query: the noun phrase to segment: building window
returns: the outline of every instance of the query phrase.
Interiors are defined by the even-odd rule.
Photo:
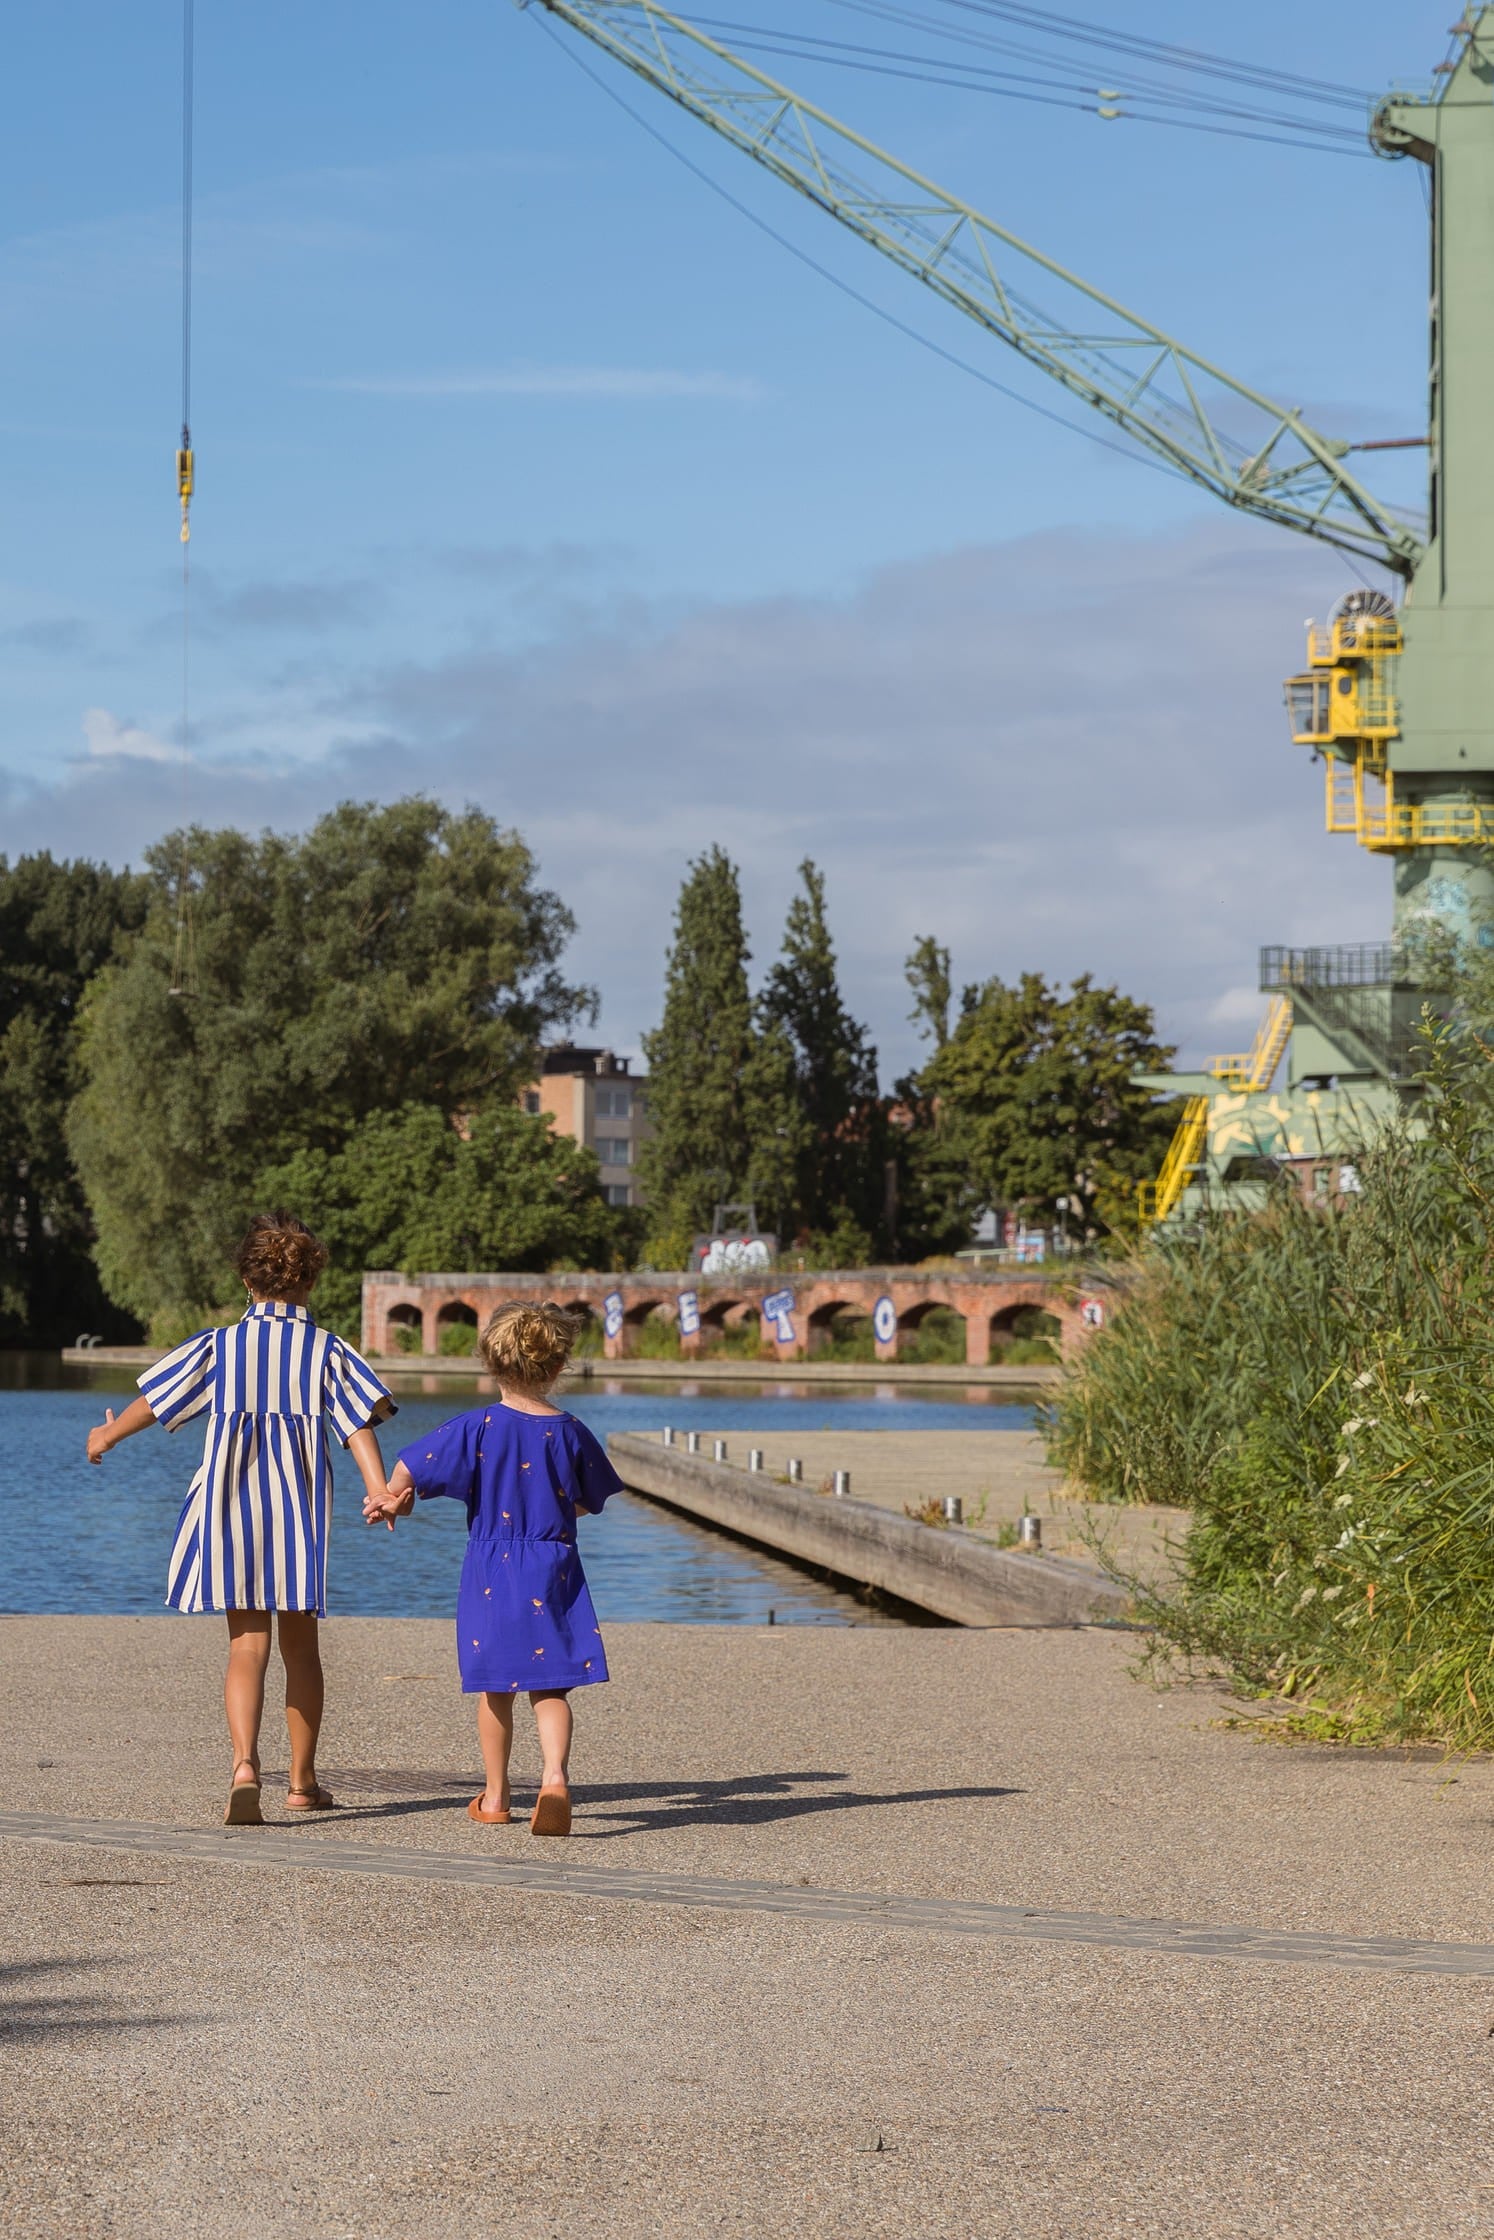
[[[523,1109],[528,1115],[538,1116],[541,1110],[541,1102],[539,1090],[530,1089],[524,1092],[522,1102]]]
[[[627,1207],[631,1202],[631,1188],[625,1184],[609,1184],[604,1186],[604,1196],[609,1206],[618,1207]]]
[[[632,1110],[631,1091],[628,1086],[598,1086],[596,1093],[596,1112],[599,1117],[628,1118]]]
[[[597,1156],[603,1165],[624,1166],[631,1165],[632,1144],[627,1138],[598,1138],[596,1145]]]

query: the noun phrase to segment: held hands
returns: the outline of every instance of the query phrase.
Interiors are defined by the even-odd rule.
[[[114,1410],[106,1407],[105,1422],[89,1430],[87,1441],[87,1460],[94,1465],[99,1465],[114,1442],[110,1435],[115,1421]]]
[[[371,1490],[367,1495],[363,1507],[365,1522],[372,1525],[383,1520],[389,1530],[393,1531],[396,1518],[409,1513],[414,1505],[414,1484],[407,1479],[404,1485],[387,1485],[381,1495]]]

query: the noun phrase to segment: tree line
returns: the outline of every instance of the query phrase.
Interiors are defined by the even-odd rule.
[[[195,828],[166,837],[136,873],[38,855],[0,862],[0,1343],[57,1344],[84,1330],[165,1339],[234,1306],[226,1253],[253,1205],[291,1203],[329,1239],[334,1261],[318,1297],[327,1320],[355,1330],[362,1270],[677,1265],[720,1201],[751,1201],[783,1240],[824,1265],[921,1258],[963,1245],[980,1209],[999,1200],[1050,1218],[1061,1197],[1080,1232],[1122,1225],[1135,1181],[1155,1169],[1171,1123],[1128,1078],[1168,1062],[1147,1007],[1083,977],[1065,991],[1035,975],[968,986],[955,1007],[948,952],[924,938],[906,967],[928,1056],[913,1074],[882,1091],[872,1042],[842,1000],[821,871],[805,862],[777,959],[754,990],[737,869],[718,847],[691,864],[679,896],[659,1026],[644,1038],[654,1134],[642,1157],[647,1209],[607,1206],[595,1156],[519,1107],[540,1049],[595,1016],[596,996],[563,968],[574,919],[541,883],[524,840],[474,808],[456,814],[416,796],[387,806],[345,803],[297,837]]]

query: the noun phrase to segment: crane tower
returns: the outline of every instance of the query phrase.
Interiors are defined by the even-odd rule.
[[[1331,948],[1261,950],[1261,987],[1272,1000],[1252,1051],[1217,1058],[1200,1074],[1149,1077],[1149,1085],[1188,1098],[1164,1172],[1143,1198],[1153,1218],[1224,1191],[1247,1203],[1284,1164],[1300,1170],[1310,1194],[1329,1197],[1357,1187],[1352,1160],[1411,1084],[1416,1023],[1457,952],[1494,943],[1494,4],[1469,5],[1454,32],[1454,50],[1425,91],[1394,91],[1373,108],[1368,136],[1378,154],[1423,164],[1431,177],[1426,518],[1405,516],[1378,500],[1349,464],[1351,449],[1183,344],[652,0],[534,0],[1042,370],[1138,444],[1223,501],[1387,569],[1401,596],[1367,587],[1350,592],[1308,636],[1307,668],[1286,683],[1292,735],[1324,761],[1328,827],[1393,860],[1393,914],[1387,941]]]

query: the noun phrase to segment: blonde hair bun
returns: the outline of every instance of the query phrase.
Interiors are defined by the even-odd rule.
[[[538,1305],[515,1301],[497,1308],[482,1334],[479,1350],[487,1366],[498,1379],[538,1390],[553,1385],[565,1367],[578,1337],[578,1318],[551,1300]]]

